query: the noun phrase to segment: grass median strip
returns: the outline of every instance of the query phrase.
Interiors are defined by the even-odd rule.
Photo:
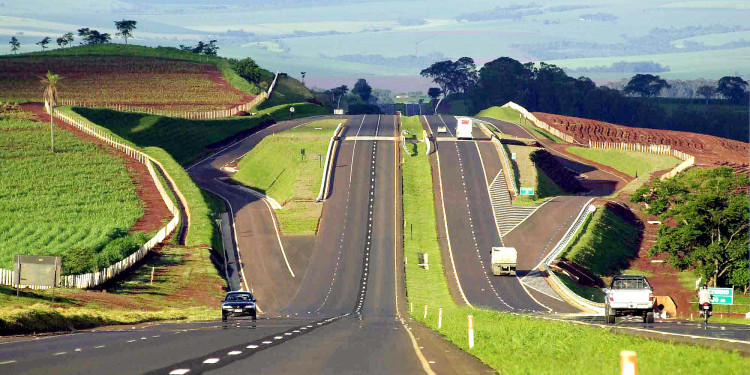
[[[555,143],[565,143],[564,141],[542,129],[537,127],[528,120],[522,119],[520,112],[508,107],[504,107],[494,106],[481,111],[474,116],[477,117],[487,117],[518,124],[539,139],[545,139]]]
[[[323,203],[316,203],[315,200],[319,192],[323,167],[329,142],[334,130],[342,120],[335,119],[315,121],[265,138],[237,163],[239,171],[233,176],[233,180],[264,193],[282,205],[282,209],[276,211],[282,232],[287,235],[312,235],[316,233]]]
[[[729,353],[707,348],[665,343],[632,336],[616,334],[604,329],[510,314],[479,308],[459,307],[451,299],[443,269],[441,255],[437,239],[431,171],[428,157],[424,155],[424,144],[419,144],[420,151],[414,156],[405,155],[403,167],[404,247],[407,295],[414,308],[413,318],[425,323],[462,349],[476,356],[485,363],[504,374],[552,374],[619,373],[619,351],[632,349],[638,353],[638,365],[641,373],[692,373],[697,368],[714,373],[740,373],[750,365],[750,359],[740,357],[738,353]],[[476,347],[468,349],[467,330],[468,326],[467,315],[474,315]],[[425,270],[416,265],[419,253],[429,253],[430,269]],[[438,308],[443,308],[442,328],[437,330]],[[402,124],[412,124],[413,118],[402,118]],[[428,308],[427,319],[423,318],[425,304]]]

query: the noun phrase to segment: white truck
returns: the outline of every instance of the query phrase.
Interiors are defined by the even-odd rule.
[[[638,316],[642,316],[644,323],[654,323],[654,314],[653,309],[655,301],[653,290],[645,276],[635,275],[620,275],[613,278],[609,288],[605,289],[605,316],[607,324],[614,324],[617,316],[623,316],[627,315]]]
[[[459,139],[473,139],[472,133],[473,123],[471,118],[463,117],[457,117],[457,124],[456,137]]]
[[[492,271],[494,276],[507,275],[516,275],[517,259],[517,252],[515,248],[509,247],[492,247],[491,257]]]

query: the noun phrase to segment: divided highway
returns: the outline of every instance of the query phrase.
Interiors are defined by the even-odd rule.
[[[272,214],[264,202],[246,191],[220,181],[226,174],[220,168],[247,152],[265,136],[299,125],[310,119],[282,123],[263,129],[191,167],[189,172],[200,184],[225,198],[231,206],[239,251],[235,272],[230,273],[232,288],[248,287],[254,291],[264,312],[256,324],[244,320],[173,325],[145,325],[112,330],[98,330],[0,345],[0,371],[16,374],[60,373],[73,374],[179,374],[214,373],[218,374],[279,373],[393,373],[398,374],[431,373],[480,373],[492,371],[477,360],[446,342],[438,335],[404,316],[406,304],[403,277],[401,241],[399,147],[394,116],[368,116],[349,117],[335,161],[332,192],[324,207],[319,235],[305,242],[306,247],[277,235]]]

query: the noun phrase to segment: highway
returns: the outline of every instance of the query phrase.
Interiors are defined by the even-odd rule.
[[[416,324],[405,316],[406,300],[403,282],[401,237],[399,152],[394,116],[367,115],[349,117],[336,157],[332,191],[324,206],[319,234],[306,242],[307,255],[290,240],[276,237],[272,212],[255,196],[218,180],[227,175],[221,168],[246,153],[265,136],[302,124],[305,120],[281,123],[261,130],[191,167],[189,172],[199,183],[225,198],[231,206],[237,234],[241,268],[229,274],[237,287],[248,285],[255,293],[264,312],[256,323],[240,319],[224,324],[214,321],[200,323],[145,325],[102,329],[40,339],[0,344],[0,372],[18,374],[62,373],[71,374],[147,374],[350,373],[404,374],[427,373],[491,373],[491,369],[420,324]]]

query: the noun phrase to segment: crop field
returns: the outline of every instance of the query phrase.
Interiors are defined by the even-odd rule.
[[[319,154],[324,162],[330,136],[341,120],[334,119],[317,121],[265,138],[238,163],[239,172],[232,177],[235,181],[263,192],[277,201],[282,205],[282,209],[275,211],[283,233],[287,235],[312,235],[316,233],[323,203],[316,203],[315,200],[319,192],[323,168],[318,159]],[[306,155],[303,160],[300,150],[305,149]]]
[[[74,248],[100,249],[112,239],[127,234],[128,229],[145,213],[123,160],[94,144],[87,143],[70,132],[55,128],[55,154],[50,151],[49,124],[17,119],[0,119],[0,267],[10,269],[14,254],[64,255]]]
[[[171,109],[200,110],[227,108],[250,101],[252,97],[233,88],[223,77],[218,68],[214,65],[192,62],[150,58],[109,56],[52,56],[41,55],[32,57],[0,58],[0,98],[8,100],[42,101],[42,86],[38,78],[50,70],[62,77],[58,88],[61,99],[85,102],[87,106],[113,104],[167,107]]]
[[[738,353],[729,353],[716,349],[674,344],[614,333],[600,328],[502,313],[494,310],[457,306],[451,297],[443,268],[442,259],[437,237],[429,160],[424,154],[424,144],[418,144],[419,150],[414,156],[405,155],[403,167],[403,199],[405,223],[414,223],[414,232],[404,236],[404,255],[406,259],[416,260],[419,253],[429,253],[431,262],[429,271],[420,268],[416,261],[407,261],[405,267],[408,300],[415,305],[412,318],[421,321],[459,347],[503,374],[614,374],[620,372],[619,354],[621,350],[633,350],[637,352],[640,373],[692,373],[698,366],[712,373],[742,373],[750,364],[750,359],[740,357]],[[475,346],[469,349],[467,337],[467,315],[474,315]],[[438,308],[443,308],[442,328],[438,330]],[[428,305],[427,319],[423,317],[424,305]]]

